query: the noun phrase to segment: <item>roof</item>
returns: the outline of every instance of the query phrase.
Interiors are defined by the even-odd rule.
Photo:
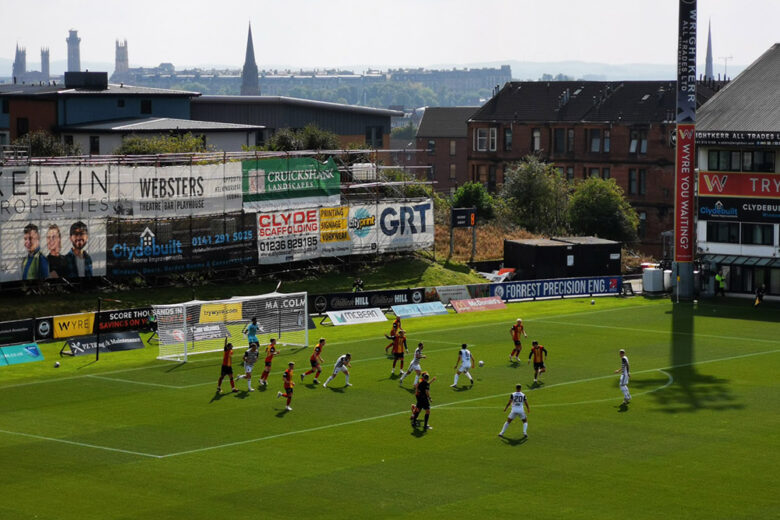
[[[0,95],[4,96],[25,97],[33,96],[38,97],[75,96],[160,96],[183,96],[192,97],[201,96],[198,92],[158,88],[135,86],[120,84],[109,84],[107,88],[98,90],[81,88],[67,88],[63,85],[39,85],[11,84],[9,85],[0,85]]]
[[[780,131],[780,43],[776,43],[708,101],[697,113],[696,131]]]
[[[438,137],[442,138],[455,137],[467,137],[468,125],[467,126],[468,119],[480,108],[477,106],[469,107],[432,107],[426,108],[416,135],[419,137]]]
[[[191,131],[225,132],[230,131],[254,131],[263,129],[263,126],[203,121],[169,118],[151,118],[130,119],[106,121],[85,124],[71,125],[58,128],[62,132],[109,132],[130,133],[161,132],[178,130]]]
[[[216,103],[229,104],[286,105],[292,105],[329,110],[343,111],[375,115],[391,117],[402,117],[404,113],[400,111],[336,103],[281,96],[254,96],[218,95],[206,95],[192,100],[193,103],[200,104]]]
[[[596,122],[619,121],[631,122],[674,121],[676,110],[676,81],[585,81],[531,82],[508,82],[502,89],[471,117],[469,121],[527,121]],[[697,83],[697,96],[699,105],[709,99],[722,83]]]

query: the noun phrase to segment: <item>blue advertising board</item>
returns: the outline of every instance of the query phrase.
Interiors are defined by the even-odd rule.
[[[40,361],[44,361],[44,357],[36,343],[29,343],[20,345],[8,346],[0,348],[0,358],[2,358],[0,365],[10,365],[17,364]]]
[[[447,310],[440,301],[427,303],[400,305],[395,305],[391,307],[396,316],[403,318],[409,318],[426,316],[448,314]]]
[[[592,277],[557,279],[518,281],[490,284],[490,295],[499,297],[506,301],[543,298],[549,298],[573,296],[583,296],[609,294],[620,295],[622,286],[622,278],[618,276],[603,276],[599,277]]]

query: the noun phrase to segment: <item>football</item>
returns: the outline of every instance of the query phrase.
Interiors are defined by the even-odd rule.
[[[590,305],[594,305],[595,304],[595,300],[592,299],[590,303],[592,304]]]
[[[60,366],[60,362],[58,361],[54,363],[54,367],[57,368]]]
[[[479,364],[479,367],[483,367],[484,365],[484,361],[482,360],[480,360],[478,364]]]

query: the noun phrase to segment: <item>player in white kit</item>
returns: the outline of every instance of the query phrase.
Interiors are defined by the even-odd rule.
[[[523,436],[528,438],[527,431],[527,413],[530,411],[526,395],[521,390],[522,384],[516,384],[516,391],[511,394],[508,402],[504,409],[505,412],[511,404],[511,411],[501,431],[498,436],[503,438],[504,434],[512,420],[517,417],[520,417],[523,423]]]
[[[403,380],[414,371],[416,373],[413,385],[416,385],[422,372],[420,363],[422,359],[428,357],[421,353],[424,347],[423,342],[420,342],[414,352],[413,358],[407,370],[401,376],[399,382],[399,386],[402,386]]]
[[[257,342],[251,342],[248,350],[243,354],[243,361],[245,374],[239,375],[236,379],[247,379],[248,391],[255,391],[251,383],[251,379],[254,365],[257,361],[259,357],[258,346]]]
[[[456,371],[454,378],[454,383],[450,386],[454,388],[457,385],[460,374],[464,374],[469,378],[471,386],[475,383],[469,371],[473,363],[473,357],[471,353],[467,348],[467,344],[463,343],[461,347],[455,367]]]
[[[621,358],[621,367],[614,372],[616,373],[620,373],[620,380],[619,385],[622,392],[623,392],[624,398],[622,405],[627,405],[631,400],[631,396],[628,387],[630,376],[630,369],[629,362],[624,349],[620,349],[619,354]]]
[[[326,388],[329,382],[331,381],[341,372],[345,373],[346,384],[345,386],[349,387],[353,385],[349,383],[349,373],[348,368],[350,368],[351,354],[347,353],[338,358],[334,366],[334,369],[332,374],[326,381],[322,386]]]

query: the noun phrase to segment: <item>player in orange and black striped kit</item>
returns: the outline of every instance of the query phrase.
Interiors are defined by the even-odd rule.
[[[273,359],[279,352],[276,346],[276,339],[271,337],[270,344],[266,348],[266,356],[264,360],[265,365],[263,373],[261,375],[260,382],[258,382],[264,386],[267,386],[267,379],[270,372]]]
[[[519,355],[521,351],[522,347],[521,342],[521,335],[527,337],[522,321],[522,319],[518,318],[516,324],[511,327],[511,333],[514,345],[509,357],[510,362],[519,362]]]
[[[294,382],[293,381],[293,376],[294,362],[288,362],[288,368],[283,374],[284,393],[280,391],[277,394],[277,398],[281,397],[285,397],[287,399],[286,406],[286,411],[291,411],[292,409],[290,405],[293,393]]]
[[[232,392],[238,392],[234,382],[232,366],[232,359],[233,347],[231,343],[227,343],[224,348],[221,370],[221,374],[218,381],[217,393],[221,393],[221,386],[223,379],[226,375],[229,376]]]
[[[320,338],[319,342],[314,348],[313,352],[310,358],[311,369],[301,375],[301,382],[303,382],[305,376],[314,373],[313,383],[318,385],[318,378],[321,373],[321,365],[324,361],[321,357],[322,351],[325,345],[326,340],[324,338]]]
[[[395,368],[398,361],[400,360],[400,368],[399,375],[403,373],[404,363],[404,353],[408,351],[404,329],[400,329],[397,334],[393,339],[392,345],[393,359],[393,368],[391,372],[391,377],[395,375]]]
[[[392,325],[390,333],[384,336],[388,339],[392,341],[385,348],[386,354],[390,348],[393,347],[393,341],[401,327],[401,319],[398,315],[394,321]]]
[[[532,357],[534,362],[534,383],[536,383],[540,374],[546,371],[546,368],[544,362],[546,359],[548,353],[544,346],[540,345],[537,341],[533,341],[530,354],[529,355],[529,364]]]
[[[429,375],[427,372],[423,372],[420,379],[415,388],[417,401],[416,404],[412,405],[412,415],[410,419],[413,428],[416,428],[419,424],[417,420],[421,411],[425,409],[424,426],[424,430],[432,429],[432,426],[429,426],[430,407],[432,400],[429,392],[430,384],[435,378],[433,380],[429,380]]]

